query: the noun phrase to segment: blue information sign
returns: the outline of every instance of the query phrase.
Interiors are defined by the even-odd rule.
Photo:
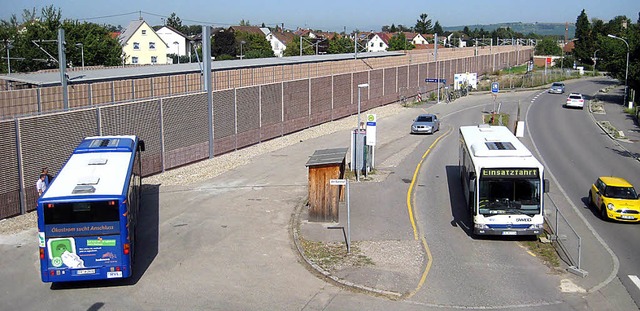
[[[491,87],[491,92],[494,93],[498,93],[499,91],[499,83],[497,82],[492,82]]]
[[[446,85],[446,79],[427,78],[426,77],[425,82],[430,83],[434,83],[438,82],[441,83],[445,83]]]

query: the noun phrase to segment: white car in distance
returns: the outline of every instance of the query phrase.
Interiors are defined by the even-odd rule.
[[[584,107],[584,99],[582,95],[578,93],[570,93],[564,105],[564,107],[571,108],[578,108],[583,109]]]

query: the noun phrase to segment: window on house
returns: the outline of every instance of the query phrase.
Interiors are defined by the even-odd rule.
[[[132,64],[138,64],[138,57],[132,57]]]
[[[381,47],[383,47],[383,43],[381,41],[379,44],[379,47],[383,48]]]
[[[155,42],[149,42],[149,49],[151,50],[155,50]]]
[[[143,30],[141,31],[142,35],[146,35],[146,30]]]
[[[370,45],[372,47],[374,47],[374,42],[371,42]]]
[[[140,48],[140,43],[138,42],[134,42],[133,45],[133,49],[135,50],[139,50]]]
[[[157,56],[151,56],[151,63],[153,64],[157,64]]]

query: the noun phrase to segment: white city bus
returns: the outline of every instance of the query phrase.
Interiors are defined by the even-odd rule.
[[[543,233],[544,192],[548,192],[548,180],[544,180],[544,167],[507,127],[501,126],[478,125],[478,126],[460,126],[460,140],[459,165],[462,184],[467,206],[471,214],[473,222],[473,233],[480,235],[538,235]]]

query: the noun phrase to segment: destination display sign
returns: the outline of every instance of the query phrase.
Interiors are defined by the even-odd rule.
[[[490,178],[539,178],[539,172],[538,168],[485,168],[481,170],[481,177]]]

